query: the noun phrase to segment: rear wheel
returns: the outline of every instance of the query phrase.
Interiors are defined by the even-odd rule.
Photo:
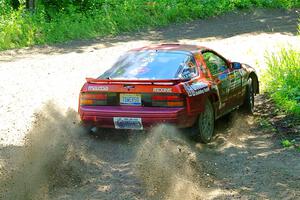
[[[249,114],[253,114],[254,110],[254,94],[253,83],[252,78],[249,78],[248,81],[248,85],[247,83],[245,98],[243,106],[243,110],[247,113]]]
[[[199,116],[198,123],[197,121],[197,126],[198,138],[199,138],[201,142],[206,143],[210,142],[213,136],[214,130],[214,121],[215,123],[214,114],[214,110],[212,105],[210,101],[208,100],[206,100],[205,105],[205,110]]]

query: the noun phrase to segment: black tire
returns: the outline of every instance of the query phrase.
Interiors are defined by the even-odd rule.
[[[245,113],[249,114],[253,114],[254,110],[254,91],[252,78],[249,78],[248,81],[248,83],[246,87],[246,92],[244,101],[243,106],[242,108]]]
[[[199,116],[197,123],[197,138],[203,143],[209,143],[213,137],[214,133],[214,123],[215,125],[214,111],[213,107],[210,101],[206,99],[204,112],[202,112]]]

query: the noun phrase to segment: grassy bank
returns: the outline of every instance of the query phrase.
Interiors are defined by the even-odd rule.
[[[291,49],[283,49],[277,54],[272,54],[267,56],[267,69],[264,73],[262,79],[265,87],[265,91],[269,93],[271,97],[279,107],[289,112],[300,116],[300,50]]]
[[[59,1],[50,1],[40,0],[35,12],[29,12],[21,6],[18,10],[14,10],[8,5],[9,0],[2,0],[0,3],[0,50],[23,47],[38,44],[45,44],[61,42],[77,39],[85,39],[111,35],[116,35],[123,32],[136,31],[145,28],[162,26],[176,22],[180,22],[217,15],[237,9],[241,9],[254,7],[285,8],[300,7],[300,0],[221,0],[217,1],[213,0],[158,0],[154,1],[144,0],[95,0],[69,1],[65,0]]]

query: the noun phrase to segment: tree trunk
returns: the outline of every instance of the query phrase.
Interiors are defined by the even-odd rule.
[[[26,8],[30,10],[35,10],[36,8],[36,1],[38,0],[26,0]]]

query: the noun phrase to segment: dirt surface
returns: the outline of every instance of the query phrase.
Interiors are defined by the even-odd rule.
[[[108,130],[95,136],[89,136],[80,128],[77,113],[78,93],[85,77],[96,77],[111,65],[114,59],[128,49],[159,42],[176,42],[205,45],[214,49],[233,60],[247,63],[255,67],[260,75],[264,67],[264,54],[266,50],[273,52],[282,46],[300,47],[300,40],[297,35],[297,24],[300,10],[263,10],[259,9],[245,12],[237,12],[218,17],[181,24],[172,25],[166,28],[125,35],[113,38],[101,38],[91,41],[78,41],[56,46],[46,46],[0,52],[0,72],[1,76],[0,89],[0,199],[300,199],[300,154],[294,148],[284,149],[279,142],[286,133],[298,141],[300,126],[299,120],[278,113],[270,101],[262,95],[256,97],[257,108],[254,116],[246,116],[237,112],[217,121],[215,141],[208,145],[197,143],[186,137],[189,131],[163,125],[159,126],[148,132],[119,132]]]

